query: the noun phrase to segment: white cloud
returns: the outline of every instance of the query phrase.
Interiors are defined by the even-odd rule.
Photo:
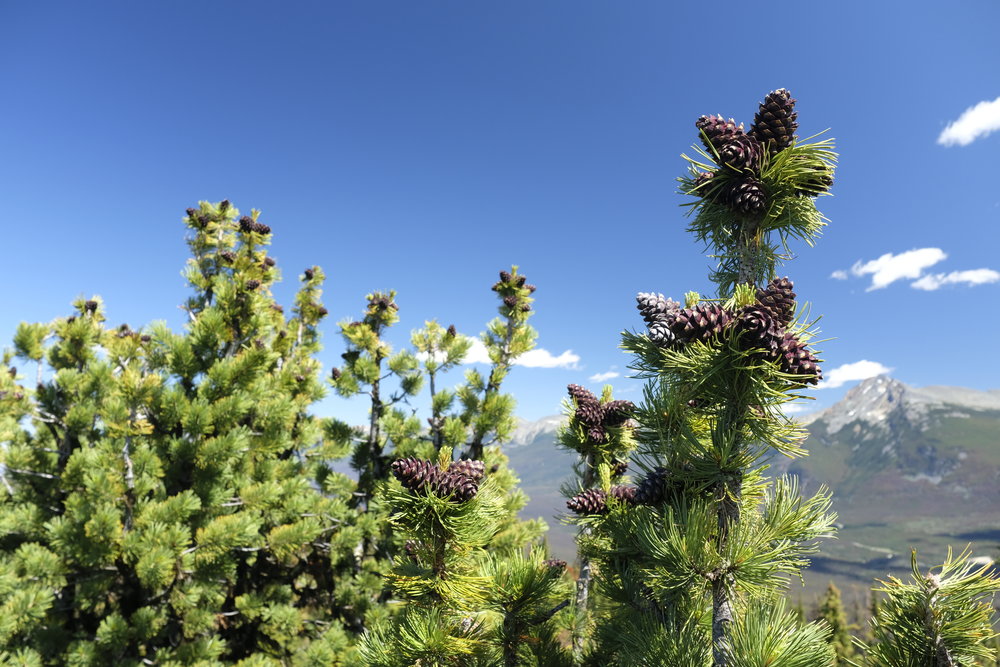
[[[606,381],[621,376],[618,372],[611,370],[601,373],[594,374],[588,378],[592,382],[598,383]]]
[[[534,368],[557,368],[572,369],[577,368],[580,357],[569,350],[565,351],[557,356],[542,348],[535,348],[517,358],[513,365]],[[472,345],[463,362],[467,364],[476,363],[490,364],[491,362],[486,346],[479,338],[472,338]]]
[[[923,248],[910,250],[896,255],[888,252],[876,259],[863,263],[859,261],[852,266],[851,273],[857,276],[872,275],[872,282],[867,291],[883,288],[898,280],[919,278],[925,269],[947,258],[946,254],[940,248]]]
[[[830,276],[830,278],[840,280],[844,280],[848,279],[848,273],[843,270],[834,270]]]
[[[805,412],[808,408],[806,405],[799,403],[789,403],[781,405],[782,412],[786,414],[797,414]]]
[[[991,101],[983,101],[965,110],[957,120],[949,124],[938,137],[937,143],[944,146],[958,145],[963,146],[967,145],[979,138],[984,137],[1000,129],[1000,96],[996,99]]]
[[[849,382],[858,381],[889,373],[892,369],[885,366],[878,362],[862,360],[857,362],[845,364],[824,373],[825,379],[817,385],[817,389],[838,388]]]
[[[930,291],[935,290],[945,285],[966,283],[970,285],[977,285],[991,283],[1000,281],[1000,272],[990,269],[983,268],[973,270],[955,271],[948,273],[927,274],[910,285],[915,288]]]

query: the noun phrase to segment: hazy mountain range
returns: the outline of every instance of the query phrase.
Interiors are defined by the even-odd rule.
[[[798,474],[807,495],[824,483],[832,490],[840,527],[837,539],[825,541],[806,576],[806,598],[833,579],[845,590],[867,590],[875,577],[884,578],[889,572],[903,577],[909,570],[909,548],[917,548],[920,561],[926,565],[942,560],[950,543],[957,551],[971,544],[974,558],[997,559],[1000,552],[1000,390],[980,391],[957,387],[911,387],[883,375],[860,383],[830,408],[801,419],[811,433],[804,446],[811,454],[795,461],[779,457],[772,462],[772,471]],[[575,455],[555,447],[555,435],[562,418],[556,416],[520,424],[512,442],[504,447],[531,500],[522,516],[546,518],[551,526],[549,540],[554,553],[570,561],[574,557],[573,528],[557,521],[566,509],[558,488],[570,477]]]

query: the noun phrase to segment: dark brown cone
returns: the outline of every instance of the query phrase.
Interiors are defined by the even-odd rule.
[[[236,255],[233,251],[225,250],[220,252],[218,256],[228,263],[232,263],[236,259]]]
[[[794,316],[796,294],[793,290],[794,285],[792,281],[786,277],[773,279],[764,289],[757,288],[757,298],[760,305],[772,311],[774,315],[783,327],[788,327]]]
[[[610,465],[611,471],[611,476],[614,478],[620,477],[626,473],[628,468],[628,462],[621,460],[613,460]]]
[[[314,272],[312,268],[308,268],[304,270],[304,275],[307,281],[308,280],[312,280],[314,276]]]
[[[625,485],[616,485],[611,487],[608,495],[620,501],[620,502],[632,505],[636,504],[635,500],[637,489],[635,486]]]
[[[422,490],[425,484],[435,482],[440,471],[434,463],[426,460],[412,458],[400,459],[393,462],[390,467],[392,472],[405,488],[415,491]]]
[[[828,169],[817,171],[802,183],[800,188],[795,193],[802,196],[816,196],[829,190],[832,186],[834,182],[833,172]]]
[[[523,287],[525,285],[526,281],[526,276],[522,275],[519,275],[515,280],[515,285],[519,287]]]
[[[690,308],[679,311],[670,324],[670,329],[679,342],[686,343],[698,340],[706,340],[719,333],[731,322],[731,315],[719,304],[703,303]]]
[[[797,114],[794,110],[795,100],[786,89],[778,89],[768,94],[760,105],[749,133],[766,146],[771,153],[776,153],[788,147],[792,143],[797,127]]]
[[[600,426],[603,422],[604,415],[602,406],[595,401],[579,404],[574,414],[578,420],[591,427]]]
[[[767,207],[767,196],[762,183],[753,177],[746,176],[742,178],[736,178],[727,183],[719,194],[719,201],[739,213],[745,215],[759,215],[764,213]]]
[[[808,384],[817,384],[822,377],[822,373],[818,364],[818,360],[812,352],[792,334],[785,334],[779,349],[779,363],[782,371],[789,374],[799,376],[801,382]]]
[[[219,206],[219,210],[224,213],[229,209],[230,205],[229,199],[225,199],[220,202]]]
[[[570,397],[576,401],[578,405],[582,405],[586,403],[598,403],[598,400],[595,395],[583,387],[575,384],[569,384],[567,387]]]
[[[510,308],[516,307],[518,302],[516,296],[510,295],[503,297],[503,301],[504,305]]]
[[[449,325],[446,331],[446,335],[453,338],[457,335],[457,331],[455,326],[452,324],[453,325]]]
[[[650,325],[672,312],[680,309],[680,304],[672,299],[663,297],[663,294],[650,292],[649,293],[641,292],[636,295],[637,307],[643,320]]]
[[[721,151],[723,146],[737,137],[744,135],[743,124],[737,125],[734,119],[727,120],[720,116],[701,116],[696,122],[700,137],[710,154]]]
[[[440,472],[429,485],[434,494],[442,498],[449,498],[457,502],[466,502],[475,496],[478,491],[478,482],[462,474],[451,472]]]
[[[238,222],[240,231],[245,233],[249,233],[253,231],[253,227],[256,223],[248,216],[242,216]]]
[[[272,304],[271,303],[270,308],[276,312],[281,313],[283,313],[283,308],[284,307],[279,304]]]
[[[321,317],[326,317],[329,313],[328,309],[324,307],[321,306],[317,311],[318,316]]]
[[[499,274],[500,281],[504,283],[509,283],[511,280],[511,275],[509,272],[502,270]]]
[[[632,402],[625,400],[613,400],[603,405],[603,425],[611,427],[619,426],[631,417],[635,410],[635,406]]]
[[[96,312],[98,305],[97,301],[93,300],[87,300],[84,305],[85,311],[92,314]]]
[[[198,211],[196,209],[192,208],[188,208],[187,207],[186,212],[189,218],[193,219],[198,215]]]
[[[477,460],[471,460],[465,459],[452,462],[449,467],[448,471],[454,473],[460,474],[476,481],[480,480],[484,477],[485,471],[485,466],[484,462]]]
[[[598,444],[605,443],[607,440],[607,433],[602,425],[595,425],[589,427],[586,432],[588,439]]]
[[[726,143],[719,152],[719,164],[738,171],[750,170],[755,172],[759,171],[764,149],[755,137],[746,135],[741,135]]]
[[[698,196],[705,197],[708,195],[711,188],[711,182],[715,174],[712,172],[700,172],[695,179],[693,189],[689,194],[694,194]]]
[[[335,381],[339,379],[342,373],[342,371],[338,368],[334,367],[331,371],[331,378]]]
[[[251,230],[256,233],[264,235],[267,235],[271,233],[271,228],[267,225],[260,223],[255,222],[252,227]]]
[[[671,329],[671,325],[673,321],[673,317],[663,317],[649,326],[648,330],[649,339],[658,346],[664,348],[669,347],[675,342],[676,337]]]
[[[245,285],[247,290],[251,291],[255,290],[260,287],[261,281],[255,279],[251,279],[247,281]]]
[[[567,508],[578,515],[593,514],[602,514],[607,511],[606,496],[605,492],[599,489],[588,489],[575,496],[567,501]]]
[[[740,334],[739,343],[742,348],[746,350],[759,348],[764,350],[770,355],[776,354],[783,341],[784,333],[783,327],[771,310],[760,305],[752,305],[741,308],[735,319],[735,328]]]
[[[567,566],[567,562],[563,560],[559,559],[548,559],[543,562],[543,566],[557,573],[561,573],[565,570]]]
[[[528,290],[529,293],[534,293],[537,289],[537,287],[533,284],[526,284],[525,283],[524,288]]]
[[[268,267],[274,267],[276,263],[276,261],[271,257],[265,257],[263,261],[263,264]]]
[[[669,478],[669,473],[665,468],[657,467],[650,472],[637,486],[634,499],[636,504],[649,505],[654,505],[661,502],[665,494],[667,485]]]

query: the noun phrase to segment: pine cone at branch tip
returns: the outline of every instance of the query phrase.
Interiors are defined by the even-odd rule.
[[[751,305],[741,308],[735,317],[736,330],[742,334],[739,339],[740,345],[745,349],[761,348],[771,354],[775,354],[783,341],[784,332],[782,324],[770,309],[759,305]]]
[[[792,281],[785,277],[773,279],[764,289],[757,288],[757,299],[760,305],[770,310],[781,324],[782,326],[787,327],[794,317],[796,294],[793,290],[794,285]]]
[[[620,477],[625,474],[628,468],[628,464],[627,461],[619,460],[615,460],[611,462],[611,476],[614,478]]]
[[[219,252],[219,256],[228,263],[232,263],[236,258],[236,254],[228,250],[223,251]]]
[[[525,303],[526,304],[521,304],[519,308],[520,312],[522,312],[526,313],[531,311],[532,310],[530,305]]]
[[[598,403],[598,400],[595,395],[580,385],[574,384],[569,384],[567,387],[569,395],[572,398],[580,405],[587,403]]]
[[[452,324],[447,327],[446,331],[446,335],[453,338],[457,335],[457,331],[455,326],[456,325]]]
[[[724,145],[719,152],[719,161],[721,165],[737,170],[748,170],[759,171],[760,165],[764,150],[760,143],[754,136],[740,135]]]
[[[635,410],[635,405],[631,402],[627,400],[613,400],[603,405],[603,424],[606,426],[620,426],[632,416]]]
[[[669,473],[665,468],[657,467],[652,470],[637,486],[634,498],[636,504],[647,505],[655,505],[662,501],[665,494],[667,483],[669,479]]]
[[[225,212],[229,209],[230,205],[230,201],[227,199],[225,199],[220,202],[219,206],[219,210],[224,213]]]
[[[709,184],[715,175],[714,172],[701,172],[694,178],[694,185],[691,193],[704,197],[708,194]]]
[[[528,290],[529,293],[533,293],[535,292],[537,288],[535,285],[531,284],[526,284],[525,283],[524,288]]]
[[[323,317],[328,316],[329,312],[327,308],[320,306],[317,312],[319,316],[319,317]]]
[[[745,215],[759,215],[765,212],[768,204],[767,195],[763,183],[752,177],[746,176],[742,178],[733,179],[724,186],[719,194],[719,201],[739,213]]]
[[[669,323],[670,329],[678,342],[686,343],[698,340],[704,341],[721,332],[731,321],[731,314],[721,306],[713,303],[701,303],[691,308],[680,310]]]
[[[151,337],[147,334],[144,334],[140,336],[140,341],[144,343],[147,343],[151,341]]]
[[[587,402],[579,404],[575,412],[575,416],[578,420],[591,427],[598,427],[603,423],[604,412],[603,407],[596,400],[592,402]]]
[[[276,263],[276,261],[271,257],[269,256],[264,258],[263,263],[265,266],[270,267],[274,267]]]
[[[518,302],[516,296],[504,296],[503,301],[504,305],[510,308],[516,307]]]
[[[484,461],[468,459],[463,459],[452,462],[447,471],[465,476],[476,481],[483,479],[485,472],[485,466]]]
[[[750,130],[751,134],[763,144],[773,153],[779,152],[792,144],[797,126],[797,112],[793,109],[796,101],[787,89],[778,89],[768,94],[760,105],[754,119],[754,123]]]
[[[308,268],[304,270],[304,276],[306,280],[312,280],[314,277],[314,271],[312,268]]]
[[[744,135],[743,124],[737,125],[734,119],[725,119],[721,116],[701,116],[695,123],[698,130],[704,135],[700,137],[709,153],[722,151],[723,146],[737,137]]]
[[[512,277],[510,273],[506,271],[502,270],[499,273],[500,282],[505,283],[509,283]]]
[[[525,285],[526,281],[526,276],[522,275],[518,275],[515,281],[515,285],[518,287],[522,287]]]
[[[331,369],[331,377],[334,381],[338,380],[341,376],[342,371],[338,368],[335,367]]]
[[[579,515],[590,514],[603,514],[607,509],[605,492],[599,489],[588,489],[569,499],[566,504],[568,509]]]
[[[637,306],[641,316],[647,325],[651,325],[663,317],[679,309],[681,304],[669,298],[665,298],[663,294],[650,292],[641,292],[636,295]]]
[[[272,303],[271,305],[270,303],[270,308],[274,311],[279,313],[283,313],[283,306],[280,306],[282,305],[276,303]]]
[[[186,211],[188,217],[192,219],[194,219],[198,212],[196,209],[192,208],[187,208]]]
[[[563,560],[559,559],[547,559],[543,561],[543,566],[550,570],[554,571],[558,573],[564,572],[567,566],[567,562]]]
[[[818,358],[810,351],[806,345],[800,342],[796,336],[786,333],[779,348],[778,355],[779,364],[783,372],[802,377],[801,382],[809,384],[817,384],[822,377],[822,373],[818,363]]]
[[[249,233],[252,231],[254,223],[253,219],[248,216],[244,215],[239,219],[238,223],[240,231],[245,233]]]
[[[93,300],[87,300],[84,305],[85,311],[92,314],[96,312],[98,305],[97,301]]]
[[[664,348],[670,347],[676,341],[676,337],[670,327],[671,320],[664,317],[649,325],[648,330],[649,339],[658,346]]]
[[[255,290],[260,287],[262,281],[255,279],[251,279],[247,281],[245,285],[247,290],[251,291]]]

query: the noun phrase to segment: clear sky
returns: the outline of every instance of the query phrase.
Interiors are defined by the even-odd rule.
[[[368,290],[396,288],[401,317],[396,342],[431,317],[475,335],[495,313],[496,271],[517,263],[535,285],[540,359],[555,367],[516,368],[506,386],[519,397],[519,414],[529,420],[557,412],[569,381],[598,388],[606,376],[622,397],[639,397],[639,381],[627,378],[629,358],[617,348],[621,330],[641,327],[633,296],[638,291],[711,293],[705,251],[689,236],[676,185],[700,115],[718,113],[751,124],[758,101],[770,90],[786,86],[797,99],[801,137],[830,128],[842,158],[832,196],[819,201],[831,224],[816,248],[804,248],[784,271],[821,319],[827,386],[812,392],[820,406],[832,404],[857,378],[887,369],[904,383],[998,388],[1000,249],[1000,116],[1000,4],[994,1],[790,3],[777,8],[741,3],[538,1],[472,2],[3,2],[0,7],[0,217],[4,238],[5,307],[0,312],[0,337],[9,342],[17,323],[65,316],[76,295],[102,295],[111,325],[166,319],[176,330],[183,325],[184,209],[198,201],[228,198],[244,212],[256,207],[274,231],[272,251],[286,279],[275,295],[288,305],[301,269],[317,263],[327,272],[324,364],[329,368],[344,350],[335,323],[358,316]],[[364,406],[328,397],[317,410],[359,422]]]

